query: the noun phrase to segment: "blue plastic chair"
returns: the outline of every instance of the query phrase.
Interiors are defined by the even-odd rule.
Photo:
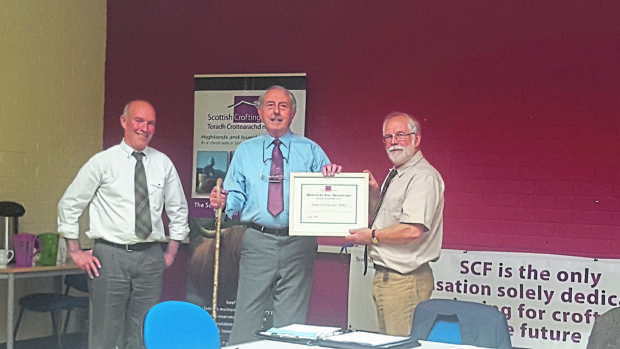
[[[201,307],[191,303],[180,301],[165,301],[154,306],[149,310],[145,318],[144,325],[144,341],[147,349],[219,349],[221,346],[219,332],[217,325],[209,313]]]

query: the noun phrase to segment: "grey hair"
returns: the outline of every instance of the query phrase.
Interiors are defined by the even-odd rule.
[[[259,98],[256,102],[256,106],[259,108],[263,108],[265,97],[268,92],[272,90],[277,89],[284,91],[288,96],[291,104],[291,109],[294,113],[296,110],[296,100],[293,94],[286,88],[282,86],[278,85],[274,85],[270,87],[259,97]]]
[[[413,117],[406,113],[400,112],[392,112],[385,117],[383,124],[383,133],[385,133],[386,126],[389,120],[395,117],[399,116],[403,116],[407,119],[409,131],[415,133],[419,135],[421,135],[421,128],[420,124],[417,119]]]

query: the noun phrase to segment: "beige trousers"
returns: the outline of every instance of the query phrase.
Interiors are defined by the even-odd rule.
[[[430,298],[434,284],[434,277],[430,267],[427,262],[411,273],[404,275],[388,270],[376,270],[373,280],[372,295],[376,306],[379,329],[381,333],[398,336],[409,336],[411,329],[414,310],[418,303]]]

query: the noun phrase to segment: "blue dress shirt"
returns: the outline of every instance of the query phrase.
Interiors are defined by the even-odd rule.
[[[289,204],[290,172],[320,172],[323,166],[330,163],[327,156],[318,144],[307,138],[295,134],[290,131],[280,139],[282,143],[280,147],[284,160],[284,181],[283,185],[284,209],[280,214],[274,217],[267,211],[268,189],[270,177],[271,158],[274,137],[267,134],[248,140],[240,144],[236,150],[224,181],[224,187],[228,192],[226,207],[226,214],[230,217],[236,213],[241,212],[241,222],[251,222],[273,228],[288,227],[289,215]]]

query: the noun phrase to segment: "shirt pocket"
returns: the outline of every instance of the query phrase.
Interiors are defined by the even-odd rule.
[[[151,210],[159,212],[163,209],[164,195],[164,184],[163,180],[158,180],[156,179],[149,183],[149,203],[151,207]]]
[[[395,222],[399,222],[402,218],[404,206],[404,199],[406,195],[399,193],[392,194],[390,191],[391,187],[386,194],[380,208],[380,214],[390,218],[390,221]]]

